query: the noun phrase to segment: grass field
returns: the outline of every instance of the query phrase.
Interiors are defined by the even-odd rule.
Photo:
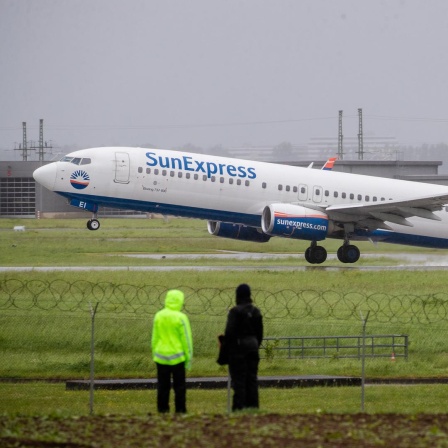
[[[204,222],[178,219],[102,219],[98,232],[87,231],[84,220],[17,220],[1,219],[0,224],[0,266],[147,266],[168,264],[162,254],[221,253],[231,251],[291,254],[291,258],[279,260],[239,260],[238,264],[256,268],[248,272],[231,270],[215,272],[185,271],[161,272],[142,271],[0,272],[0,378],[87,378],[89,374],[91,317],[89,305],[98,298],[83,296],[74,311],[64,299],[64,284],[79,285],[85,283],[115,285],[123,294],[114,313],[109,302],[99,307],[95,322],[95,370],[97,377],[153,377],[155,372],[149,351],[151,318],[157,307],[153,301],[143,312],[128,307],[123,285],[140,288],[151,285],[161,289],[180,287],[188,291],[195,347],[195,358],[190,376],[226,376],[226,370],[215,363],[216,349],[215,336],[224,329],[226,302],[214,304],[214,315],[199,312],[203,302],[216,288],[231,293],[237,284],[247,281],[258,294],[258,303],[265,316],[266,335],[361,334],[360,312],[370,311],[367,333],[404,333],[410,336],[409,360],[366,359],[366,377],[448,378],[447,317],[445,310],[446,271],[388,271],[370,272],[353,269],[330,271],[315,266],[303,271],[274,271],[267,269],[271,265],[304,266],[303,252],[308,243],[275,238],[266,244],[245,243],[208,236]],[[446,447],[448,434],[447,408],[448,385],[367,386],[365,390],[365,414],[360,413],[361,391],[356,387],[260,390],[261,408],[260,413],[226,416],[227,394],[225,390],[188,392],[189,415],[185,417],[155,416],[155,391],[95,391],[95,417],[89,417],[89,393],[66,391],[64,383],[33,382],[0,382],[0,446],[6,446],[137,446],[234,446],[238,444],[272,446],[343,446]],[[327,359],[288,360],[276,357],[260,361],[260,375],[305,374],[360,375],[361,360]],[[399,262],[388,257],[387,253],[422,253],[420,248],[359,243],[362,254],[385,254],[375,259],[361,258],[359,265],[389,266]],[[284,313],[284,304],[265,293],[285,291],[327,292],[326,301],[307,301],[308,314],[303,314],[304,305],[299,300]],[[226,261],[209,258],[188,260],[169,258],[169,265],[235,265],[235,260]],[[346,319],[328,318],[328,311],[342,304]],[[129,258],[125,254],[148,254],[161,254],[157,259]],[[340,243],[330,240],[326,246],[330,253],[335,252]],[[25,225],[26,232],[13,232],[14,225]],[[325,266],[341,266],[339,262],[328,261]],[[35,307],[36,300],[48,308]],[[216,313],[220,305],[223,314]]]
[[[182,271],[162,272],[140,271],[0,272],[3,289],[0,293],[0,346],[4,362],[0,364],[0,377],[48,378],[81,377],[88,375],[91,319],[89,305],[98,298],[72,291],[70,298],[64,288],[69,285],[87,282],[115,287],[113,307],[101,302],[96,319],[96,372],[100,377],[119,377],[124,375],[142,377],[154,374],[148,351],[152,316],[160,308],[160,301],[136,309],[132,304],[134,287],[182,288],[188,293],[186,307],[190,314],[195,342],[194,376],[219,374],[219,368],[214,362],[216,347],[215,336],[224,330],[226,310],[232,301],[233,287],[242,282],[250,283],[254,291],[254,296],[265,317],[265,336],[359,335],[362,327],[361,316],[371,309],[366,334],[408,334],[410,341],[409,361],[393,363],[383,359],[369,361],[368,375],[379,377],[416,376],[443,377],[448,375],[448,357],[446,347],[447,314],[445,293],[446,271],[360,271],[356,269],[333,271],[313,267],[301,272],[263,270],[241,271]],[[217,252],[231,250],[269,250],[280,253],[289,253],[306,247],[307,243],[274,238],[267,244],[244,243],[208,236],[204,222],[182,219],[103,219],[101,228],[96,233],[86,229],[84,220],[7,220],[0,220],[0,265],[30,266],[89,265],[111,266],[121,263],[163,263],[163,259],[150,261],[116,256],[137,251],[147,253]],[[262,361],[261,374],[314,374],[359,375],[359,360],[330,359],[287,360],[277,356],[272,362]],[[311,291],[302,295],[302,301],[287,302],[269,294],[285,291]],[[230,301],[222,301],[222,292],[213,303],[215,290],[225,290]],[[181,260],[179,263],[208,264],[213,260]],[[344,318],[329,317],[327,310],[331,308]],[[13,232],[14,225],[25,225],[26,232]],[[313,294],[325,292],[325,300],[313,300]],[[76,299],[82,304],[72,311],[70,300]],[[305,261],[294,259],[287,262],[299,265]],[[267,262],[260,260],[256,266],[265,267]],[[381,249],[365,244],[372,252]],[[391,244],[380,248],[395,249]],[[335,248],[339,243],[329,241]]]

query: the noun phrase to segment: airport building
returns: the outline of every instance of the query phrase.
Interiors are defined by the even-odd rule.
[[[46,218],[83,217],[90,218],[92,213],[82,211],[68,205],[66,199],[46,189],[35,182],[32,176],[33,171],[43,164],[51,162],[25,161],[0,161],[0,217],[25,218]],[[370,160],[366,161],[350,160],[341,160],[335,164],[333,170],[342,172],[368,175],[444,185],[448,185],[448,176],[442,176],[438,174],[442,161],[396,161]],[[145,216],[144,213],[106,208],[99,208],[99,216]],[[297,161],[285,162],[280,163],[289,165],[306,167],[310,165],[311,161]],[[320,169],[326,160],[313,161],[313,168]]]

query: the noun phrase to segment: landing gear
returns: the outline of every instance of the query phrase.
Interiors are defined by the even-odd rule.
[[[344,243],[344,245],[339,248],[337,252],[337,256],[340,261],[344,263],[354,263],[358,261],[360,257],[360,251],[357,246],[349,244]]]
[[[305,257],[306,261],[312,264],[320,264],[324,262],[327,258],[327,252],[325,248],[321,246],[318,246],[314,240],[311,244],[311,246],[306,249],[305,253]]]
[[[95,216],[88,221],[87,222],[87,227],[88,229],[93,231],[94,230],[98,230],[100,226],[100,222],[96,218]]]

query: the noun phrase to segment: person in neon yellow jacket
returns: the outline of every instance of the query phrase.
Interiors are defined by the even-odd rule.
[[[164,413],[169,412],[169,399],[172,375],[175,398],[175,413],[186,413],[186,390],[185,369],[190,370],[193,354],[193,345],[192,334],[189,320],[186,314],[181,311],[184,303],[184,293],[179,290],[169,290],[166,295],[164,308],[155,314],[152,335],[152,355],[157,367],[157,404],[158,412]]]

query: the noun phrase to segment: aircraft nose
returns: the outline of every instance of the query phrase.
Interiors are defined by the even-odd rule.
[[[46,188],[50,190],[54,190],[55,183],[57,171],[57,163],[51,163],[40,167],[33,172],[33,176],[36,182],[37,182]]]

